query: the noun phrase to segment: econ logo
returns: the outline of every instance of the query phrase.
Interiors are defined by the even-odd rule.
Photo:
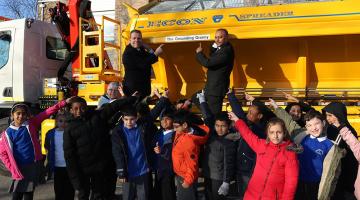
[[[223,15],[214,15],[212,18],[214,23],[218,23],[221,22],[222,18],[223,20]]]

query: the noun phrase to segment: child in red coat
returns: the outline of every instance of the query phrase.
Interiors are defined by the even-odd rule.
[[[250,199],[269,200],[292,200],[294,197],[298,181],[299,165],[296,153],[291,150],[293,146],[289,139],[289,135],[286,130],[284,122],[280,119],[274,118],[269,121],[266,127],[267,139],[261,139],[250,130],[244,121],[238,118],[234,113],[230,112],[228,117],[235,122],[235,126],[242,138],[246,141],[256,154],[256,165],[245,194],[244,200]]]

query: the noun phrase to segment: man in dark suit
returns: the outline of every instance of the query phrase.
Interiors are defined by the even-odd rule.
[[[123,83],[123,89],[126,96],[130,96],[137,91],[142,98],[151,94],[151,73],[152,65],[158,61],[158,57],[163,51],[162,44],[154,51],[146,45],[143,44],[142,37],[142,33],[138,30],[133,30],[130,34],[130,44],[126,46],[123,55],[123,62],[125,69],[125,75]]]
[[[202,51],[201,42],[196,51],[196,58],[199,63],[200,64],[208,69],[207,72],[207,80],[205,86],[205,96],[211,110],[215,115],[221,111],[222,107],[223,99],[228,89],[230,80],[230,74],[233,68],[234,60],[234,51],[232,45],[228,41],[228,33],[226,29],[218,29],[215,34],[215,43],[211,46],[210,50],[210,54],[209,59]]]

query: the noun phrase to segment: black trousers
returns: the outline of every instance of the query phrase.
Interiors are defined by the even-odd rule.
[[[66,168],[67,167],[55,167],[54,172],[54,186],[55,196],[55,200],[73,200],[74,198],[75,192],[70,181]]]
[[[90,195],[90,190],[91,192],[91,200],[110,200],[114,198],[115,194],[117,175],[116,177],[115,168],[113,171],[112,168],[107,168],[109,169],[105,170],[101,173],[96,174],[82,178],[81,182],[83,187],[79,190],[78,197],[79,200],[88,200]]]
[[[219,195],[218,192],[219,189],[223,182],[223,181],[211,179],[209,178],[205,178],[205,190],[206,200],[224,200],[227,198],[223,195]]]
[[[304,182],[300,180],[299,180],[296,192],[295,199],[298,200],[317,200],[318,193],[319,187],[319,182],[312,183],[310,182]]]
[[[197,200],[197,185],[198,184],[194,183],[188,187],[190,188],[182,188],[183,178],[179,176],[176,176],[176,180],[177,190],[177,200]]]
[[[223,100],[225,96],[219,96],[207,95],[205,92],[205,97],[208,104],[211,112],[215,115],[221,112],[222,110],[222,108]],[[198,91],[192,95],[191,99],[194,104],[200,109],[200,104],[198,98],[196,97],[198,92],[199,93],[202,91]]]
[[[12,200],[33,200],[33,192],[13,192],[12,195]]]
[[[222,111],[222,107],[224,96],[218,96],[206,95],[206,99],[210,109],[213,114],[216,115]]]
[[[123,200],[135,200],[135,196],[137,200],[145,200],[149,199],[149,187],[150,189],[149,180],[149,176],[151,176],[151,173],[146,173],[146,174],[136,177],[127,179],[129,180],[125,183],[123,189]]]
[[[236,182],[239,195],[240,199],[243,199],[245,193],[251,176],[250,174],[245,173],[242,175],[237,175]]]
[[[154,188],[155,198],[157,200],[176,200],[176,191],[174,175],[167,173],[165,173],[160,176],[162,177],[156,177],[155,180],[155,184]]]

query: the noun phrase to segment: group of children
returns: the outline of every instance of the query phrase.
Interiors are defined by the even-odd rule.
[[[0,158],[12,174],[13,182],[10,189],[13,199],[32,199],[34,190],[37,184],[39,162],[42,158],[38,136],[38,130],[42,121],[67,106],[66,111],[59,112],[56,117],[56,128],[48,132],[45,141],[50,169],[54,171],[54,187],[56,199],[74,199],[75,191],[78,191],[78,199],[115,199],[115,190],[117,178],[124,182],[123,193],[123,200],[143,199],[182,200],[198,199],[198,179],[200,171],[204,178],[205,198],[211,200],[226,199],[232,181],[236,182],[240,199],[317,199],[318,191],[323,169],[323,162],[339,133],[345,142],[339,147],[347,149],[347,155],[341,160],[342,170],[332,199],[360,199],[360,181],[358,169],[360,161],[360,143],[346,117],[346,107],[341,103],[333,102],[323,108],[322,113],[316,111],[308,105],[287,94],[284,97],[297,102],[289,104],[285,110],[278,106],[274,100],[269,100],[270,108],[250,95],[245,94],[246,100],[251,101],[247,114],[233,92],[229,90],[227,96],[233,112],[212,113],[205,98],[204,92],[199,92],[196,96],[202,117],[191,112],[191,101],[179,101],[175,106],[170,103],[167,90],[162,96],[155,90],[158,101],[152,109],[135,95],[127,97],[114,98],[101,105],[95,110],[88,109],[85,100],[79,97],[73,97],[60,102],[41,113],[32,117],[26,104],[15,104],[11,111],[12,122],[0,137]],[[160,129],[154,124],[159,117]]]

